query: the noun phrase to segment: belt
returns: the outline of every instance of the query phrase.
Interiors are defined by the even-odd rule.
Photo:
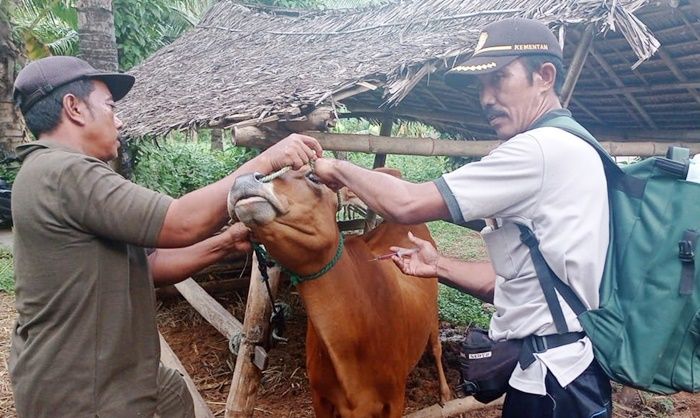
[[[569,332],[567,333],[542,336],[531,335],[523,339],[523,343],[519,358],[519,363],[522,370],[524,370],[532,364],[535,360],[534,354],[544,352],[549,349],[573,343],[579,340],[585,336],[585,332]]]

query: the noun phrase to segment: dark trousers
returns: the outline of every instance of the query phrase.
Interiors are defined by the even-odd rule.
[[[527,393],[511,388],[507,391],[502,414],[502,418],[612,418],[611,386],[609,380],[595,359],[590,366],[577,378],[563,389],[552,374],[548,371],[545,381],[547,394],[542,396]]]

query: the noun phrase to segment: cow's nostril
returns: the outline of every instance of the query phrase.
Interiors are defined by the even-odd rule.
[[[265,176],[263,174],[256,172],[253,174],[253,178],[260,183]]]

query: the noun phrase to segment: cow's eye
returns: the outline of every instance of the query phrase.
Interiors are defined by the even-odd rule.
[[[315,175],[313,171],[308,171],[306,174],[306,178],[310,181],[315,184],[321,184],[321,182],[319,178]]]

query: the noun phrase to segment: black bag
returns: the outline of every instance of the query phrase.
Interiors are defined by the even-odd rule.
[[[517,364],[521,352],[522,340],[518,339],[495,342],[489,338],[487,330],[471,328],[468,332],[461,348],[459,356],[462,389],[467,397],[471,395],[480,402],[485,403],[491,402],[504,394],[508,388],[508,381]]]

